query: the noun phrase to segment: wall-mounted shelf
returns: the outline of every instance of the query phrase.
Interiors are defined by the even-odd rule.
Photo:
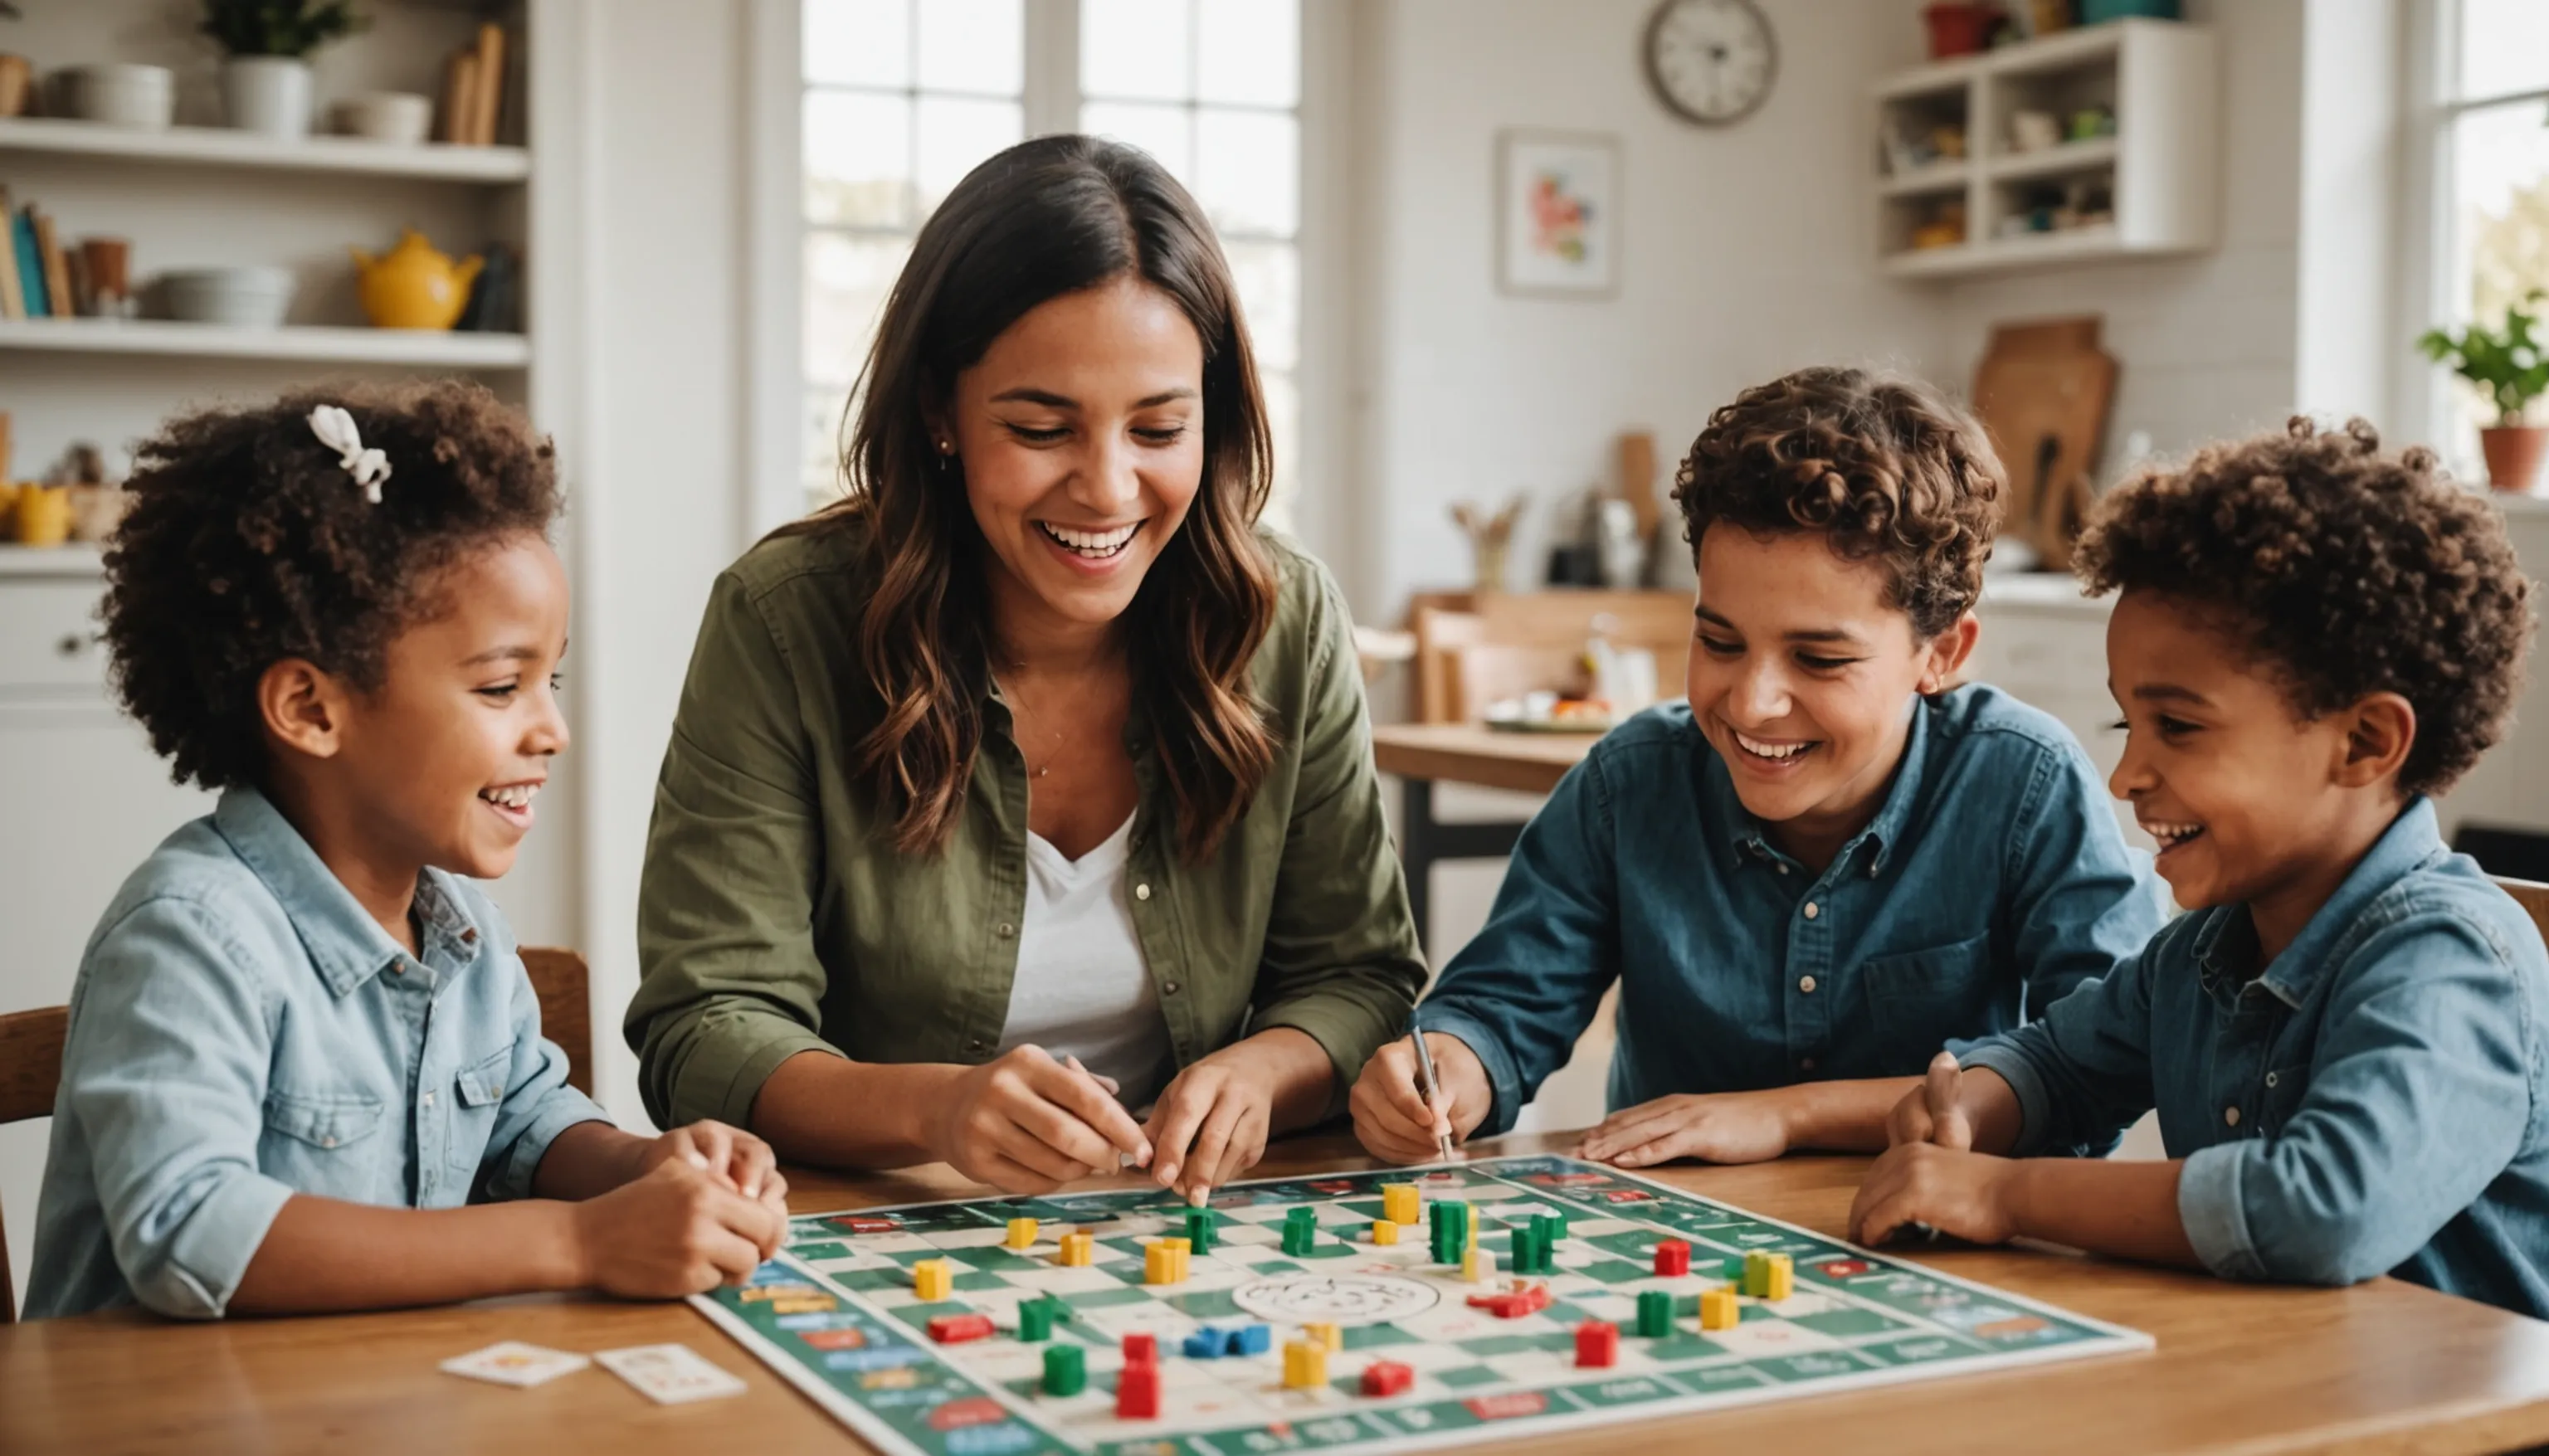
[[[1875,181],[1881,272],[1896,278],[1933,279],[2115,258],[2199,252],[2216,245],[2219,211],[2219,83],[2214,37],[2202,27],[2160,21],[2130,20],[2079,29],[1899,73],[1872,88],[1878,136],[1917,140],[1941,131],[1961,132],[1964,156],[1916,164]],[[2023,110],[2048,113],[2060,124],[2084,109],[2112,112],[2113,134],[2023,151],[2014,148],[2012,117]],[[1950,245],[1913,248],[1915,231],[1951,222],[1960,208],[1964,240]],[[2015,220],[2030,218],[2080,221],[2051,230],[2021,230]]]
[[[331,172],[497,185],[526,182],[532,169],[529,150],[519,146],[463,146],[438,143],[404,145],[329,135],[287,139],[223,128],[177,127],[155,132],[65,119],[0,119],[0,152],[48,153],[154,163]]]
[[[520,369],[532,362],[529,340],[519,334],[409,331],[355,327],[294,326],[259,328],[154,320],[70,319],[0,320],[0,351],[29,350],[99,354],[273,360],[331,363],[369,363],[468,369]]]
[[[102,549],[94,543],[70,542],[54,547],[35,547],[0,543],[0,579],[21,578],[95,578],[102,570]]]

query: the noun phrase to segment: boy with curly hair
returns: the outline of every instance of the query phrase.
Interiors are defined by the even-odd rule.
[[[2321,433],[2297,418],[2287,432],[2205,449],[2182,469],[2142,476],[2104,500],[2077,556],[2088,589],[2120,592],[2109,632],[2110,682],[2130,737],[2111,784],[2163,846],[2157,867],[2189,912],[2112,974],[2052,1007],[2042,1020],[1940,1063],[1891,1118],[1895,1143],[1866,1178],[1852,1213],[1853,1236],[1878,1241],[1913,1220],[1979,1242],[2030,1235],[2093,1251],[2210,1269],[2225,1277],[2339,1285],[2387,1273],[2539,1318],[2549,1312],[2549,955],[2528,916],[2470,860],[2445,851],[2431,803],[2501,736],[2533,627],[2525,583],[2493,506],[2439,477],[2430,451],[2385,455],[2368,425]],[[2170,1160],[2102,1162],[2025,1157],[2126,1126],[2155,1104]]]
[[[179,417],[142,448],[135,506],[107,551],[106,634],[117,690],[180,779],[223,791],[214,814],[178,829],[125,882],[89,943],[73,990],[26,1311],[34,1319],[136,1303],[180,1318],[396,1307],[590,1285],[627,1296],[676,1297],[748,1275],[785,1233],[784,1185],[760,1139],[706,1122],[649,1139],[622,1133],[565,1080],[564,1054],[540,1036],[537,999],[497,908],[473,882],[503,875],[533,821],[532,801],[567,737],[551,678],[566,648],[567,583],[544,534],[559,505],[550,448],[480,386],[446,384],[289,395],[274,405]]]
[[[1487,925],[1451,962],[1415,1016],[1443,1089],[1435,1106],[1417,1091],[1411,1043],[1393,1042],[1368,1063],[1351,1099],[1359,1136],[1375,1154],[1405,1162],[1432,1157],[1438,1127],[1457,1137],[1499,1133],[1569,1053],[1613,981],[1621,987],[1609,1116],[1578,1152],[1634,1168],[1683,1157],[1751,1162],[1803,1147],[1875,1150],[1885,1143],[1887,1111],[1942,1045],[2015,1027],[2137,947],[2162,923],[2157,889],[2127,850],[2083,750],[2054,719],[1985,685],[1954,685],[1979,630],[1972,611],[1999,507],[2002,470],[1976,422],[1922,389],[1852,370],[1816,367],[1749,390],[1713,415],[1679,470],[1676,493],[1700,573],[1685,700],[1652,709],[1611,732],[1568,774],[1521,837]]]

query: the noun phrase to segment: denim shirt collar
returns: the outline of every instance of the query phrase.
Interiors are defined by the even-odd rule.
[[[2374,901],[2406,875],[2446,854],[2431,801],[2419,795],[2409,801],[2284,952],[2253,982],[2290,1007],[2300,1007],[2332,962],[2336,942],[2351,931]],[[2197,935],[2193,948],[2203,988],[2226,1011],[2235,1009],[2253,970],[2259,943],[2245,903],[2219,907]]]
[[[1866,871],[1872,877],[1882,872],[1913,814],[1923,776],[1928,729],[1927,698],[1913,702],[1903,749],[1882,806],[1869,824],[1841,848],[1833,864],[1845,864],[1862,844],[1873,845]],[[1741,868],[1747,859],[1771,864],[1785,858],[1766,838],[1761,824],[1743,805],[1732,783],[1731,771],[1702,735],[1698,743],[1705,760],[1700,774],[1702,808],[1712,837],[1729,845],[1731,866]]]
[[[225,790],[212,817],[216,828],[237,856],[291,911],[292,925],[327,986],[339,999],[407,956],[405,952],[366,911],[284,815],[258,789],[240,784]],[[480,932],[439,870],[427,869],[420,877],[415,905],[425,958],[449,966],[465,964],[477,954]]]

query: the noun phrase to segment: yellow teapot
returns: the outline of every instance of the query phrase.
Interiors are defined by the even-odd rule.
[[[448,331],[465,309],[471,285],[483,265],[483,257],[471,256],[457,262],[433,247],[418,230],[405,229],[397,246],[378,258],[358,247],[350,250],[359,270],[359,299],[367,316],[376,327]]]

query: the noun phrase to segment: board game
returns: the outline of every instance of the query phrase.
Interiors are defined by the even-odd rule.
[[[897,1456],[984,1456],[1025,1452],[1103,1456],[1232,1456],[1288,1449],[1385,1453],[2152,1348],[2150,1337],[1852,1246],[1607,1167],[1547,1155],[1229,1185],[1200,1216],[1156,1188],[958,1201],[795,1218],[786,1250],[747,1282],[694,1300],[719,1326],[869,1442]]]

